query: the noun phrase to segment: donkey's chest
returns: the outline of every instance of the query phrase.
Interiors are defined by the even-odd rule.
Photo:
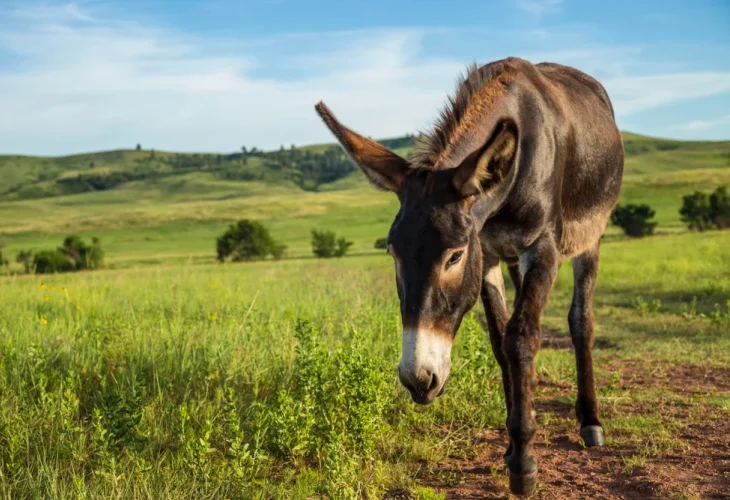
[[[484,250],[490,254],[508,262],[512,261],[516,261],[537,238],[541,232],[539,227],[529,228],[517,223],[513,223],[506,221],[487,221],[479,235]]]

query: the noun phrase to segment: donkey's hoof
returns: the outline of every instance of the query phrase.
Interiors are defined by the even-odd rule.
[[[515,495],[526,496],[530,495],[535,491],[537,484],[537,471],[530,474],[524,475],[517,474],[510,471],[509,474],[509,484],[511,493]]]
[[[583,439],[587,447],[604,446],[604,435],[602,427],[598,425],[591,425],[581,428],[580,433],[581,438]]]

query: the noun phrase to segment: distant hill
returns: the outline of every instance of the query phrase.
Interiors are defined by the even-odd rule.
[[[188,154],[147,150],[122,150],[57,157],[0,156],[0,240],[5,240],[10,255],[24,248],[54,248],[67,233],[102,237],[110,263],[118,265],[192,258],[212,259],[214,238],[232,221],[244,218],[263,220],[276,238],[289,246],[288,256],[311,255],[309,240],[312,227],[332,229],[354,241],[353,252],[373,252],[373,240],[384,235],[399,205],[395,196],[372,189],[359,171],[336,144],[324,144],[266,152],[250,151],[225,154]],[[658,232],[683,230],[678,213],[682,196],[697,189],[708,190],[730,182],[730,141],[710,142],[668,140],[623,133],[627,153],[621,203],[648,203],[657,211]],[[406,157],[417,140],[413,135],[380,141]]]

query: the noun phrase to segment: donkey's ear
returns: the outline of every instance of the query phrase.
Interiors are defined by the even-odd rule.
[[[453,177],[453,184],[456,190],[467,196],[489,191],[502,181],[511,166],[517,146],[517,127],[512,121],[503,121],[498,124],[489,140],[484,147],[476,151],[469,156],[457,167]]]
[[[341,124],[323,102],[319,102],[314,108],[347,152],[364,172],[373,185],[381,189],[398,192],[405,178],[409,165],[407,161],[375,141],[359,135]]]

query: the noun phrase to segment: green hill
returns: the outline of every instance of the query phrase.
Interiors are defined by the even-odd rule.
[[[212,260],[215,237],[232,221],[242,218],[265,220],[275,237],[289,246],[288,256],[310,255],[309,236],[312,227],[330,228],[354,241],[354,252],[371,252],[374,239],[384,235],[397,209],[397,200],[391,195],[373,190],[336,145],[326,144],[268,152],[251,151],[226,154],[188,154],[142,150],[122,150],[57,157],[0,156],[0,238],[7,241],[6,255],[23,248],[56,247],[63,236],[71,232],[102,237],[110,264],[120,266],[176,260]],[[646,202],[656,209],[660,232],[681,230],[678,212],[682,195],[697,189],[709,190],[730,182],[730,142],[692,142],[658,139],[627,133],[623,134],[627,153],[622,202]],[[406,156],[415,142],[414,136],[381,141]]]

